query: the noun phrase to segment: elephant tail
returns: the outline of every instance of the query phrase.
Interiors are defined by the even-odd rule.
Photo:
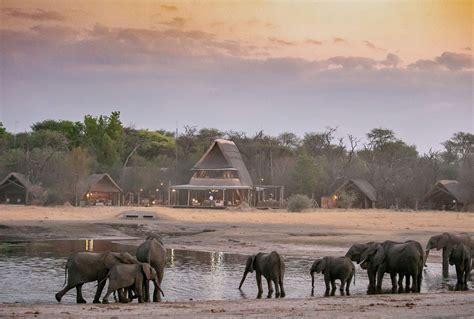
[[[282,282],[283,282],[285,270],[285,266],[283,257],[282,256],[278,254],[279,260],[280,271],[279,274],[279,281]]]
[[[356,280],[355,282],[356,273],[355,268],[354,266],[352,273],[353,271],[353,282],[355,286]]]

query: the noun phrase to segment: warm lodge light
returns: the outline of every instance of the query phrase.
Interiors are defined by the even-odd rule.
[[[89,198],[90,197],[90,193],[86,193],[86,197]]]
[[[172,192],[176,192],[176,189],[172,189]]]
[[[337,200],[338,198],[338,196],[337,195],[333,195],[333,200]]]

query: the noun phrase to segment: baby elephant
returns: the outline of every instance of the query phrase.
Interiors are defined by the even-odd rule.
[[[106,276],[109,280],[108,290],[103,299],[104,304],[108,303],[108,297],[113,292],[125,288],[131,288],[134,292],[140,304],[144,302],[144,294],[149,294],[149,282],[151,279],[164,297],[164,295],[158,282],[156,271],[147,263],[139,263],[137,264],[119,264],[113,267]]]
[[[252,273],[255,269],[258,289],[258,294],[257,298],[261,298],[263,292],[261,275],[263,275],[267,281],[268,287],[268,293],[267,297],[271,298],[273,292],[272,281],[275,286],[275,297],[285,297],[285,292],[283,284],[283,280],[285,271],[285,266],[283,258],[275,251],[268,254],[261,253],[248,257],[244,274],[239,286],[240,290],[248,273]]]
[[[310,273],[312,277],[312,286],[313,288],[312,295],[314,291],[314,272],[323,273],[326,287],[325,296],[329,296],[330,282],[332,287],[331,296],[335,296],[336,285],[335,280],[340,278],[341,284],[340,289],[341,295],[344,295],[344,286],[347,295],[351,295],[349,289],[352,278],[354,277],[354,285],[355,283],[355,269],[354,265],[349,257],[326,257],[316,260],[312,265]]]

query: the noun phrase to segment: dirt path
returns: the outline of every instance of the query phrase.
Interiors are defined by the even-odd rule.
[[[446,231],[474,233],[474,214],[466,213],[422,212],[396,212],[385,210],[318,210],[302,213],[288,213],[284,211],[251,211],[247,212],[158,208],[141,208],[109,207],[85,208],[63,207],[48,208],[42,207],[0,206],[0,241],[45,239],[128,238],[138,243],[150,232],[162,232],[167,247],[179,249],[247,253],[276,250],[285,255],[313,256],[334,255],[343,255],[354,242],[380,241],[390,239],[400,241],[411,239],[418,240],[424,246],[431,235]],[[371,317],[378,318],[407,316],[414,317],[451,316],[456,317],[474,315],[474,295],[471,291],[459,293],[403,295],[271,300],[249,300],[165,303],[158,305],[111,305],[105,306],[85,305],[0,305],[0,316],[38,317],[73,316],[81,317],[124,316],[133,317],[138,314],[171,315],[211,317],[234,316],[238,317],[313,316],[316,312],[319,317]],[[127,220],[117,218],[125,210],[153,212],[158,217],[153,220]],[[430,262],[439,262],[440,252],[434,252],[430,257]]]

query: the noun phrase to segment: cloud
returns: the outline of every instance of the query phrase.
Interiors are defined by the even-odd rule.
[[[474,58],[471,54],[466,54],[450,52],[443,52],[440,56],[436,57],[432,60],[420,60],[407,66],[409,68],[421,70],[429,70],[440,69],[444,68],[452,71],[467,70],[473,69],[474,65]]]
[[[305,42],[305,43],[315,45],[322,45],[322,41],[321,41],[314,39],[307,39]]]
[[[162,10],[171,11],[178,11],[178,10],[177,6],[171,5],[160,5],[160,8],[164,9]]]
[[[346,41],[345,39],[338,37],[334,37],[333,40],[333,42],[338,44],[343,43],[347,42]]]
[[[473,56],[469,54],[465,54],[450,52],[443,52],[440,56],[435,58],[436,62],[451,70],[469,69],[473,68],[474,61]]]
[[[376,46],[376,45],[369,41],[363,41],[364,44],[369,48],[376,51],[387,51],[384,49]]]
[[[37,9],[34,11],[29,12],[16,8],[3,8],[2,11],[8,16],[15,18],[27,19],[31,20],[42,21],[60,21],[65,20],[64,16],[58,12],[54,11],[48,11],[41,9]]]
[[[343,68],[350,69],[370,69],[374,68],[377,64],[377,61],[373,59],[364,57],[353,57],[338,56],[327,59],[327,62],[331,65],[339,66]]]
[[[296,45],[296,42],[293,42],[278,38],[274,37],[269,37],[268,40],[273,43],[282,46],[291,46]]]
[[[386,59],[380,62],[380,64],[385,66],[390,67],[396,68],[402,61],[399,56],[396,55],[392,53],[388,53],[390,54],[387,54]]]
[[[166,22],[160,23],[162,24],[177,28],[180,28],[184,26],[187,22],[188,21],[184,18],[180,17],[175,17],[171,20]]]

